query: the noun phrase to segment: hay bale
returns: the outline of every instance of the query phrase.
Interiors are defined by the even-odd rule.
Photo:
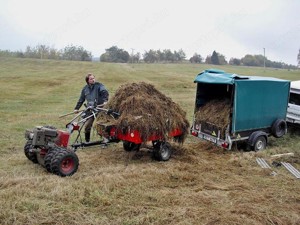
[[[228,125],[230,121],[230,117],[231,103],[229,99],[215,99],[206,103],[206,104],[199,108],[199,109],[195,114],[195,121],[197,124],[202,123],[208,123],[213,124],[219,127],[222,131],[223,134]]]
[[[115,122],[116,127],[125,133],[129,130],[136,130],[141,134],[141,138],[145,143],[149,137],[154,134],[161,135],[166,139],[170,138],[168,134],[176,129],[180,129],[183,132],[181,136],[175,137],[175,141],[182,142],[184,141],[189,131],[189,123],[186,117],[186,112],[181,109],[179,105],[172,101],[171,98],[167,97],[156,89],[153,85],[142,82],[138,83],[130,83],[122,85],[117,89],[115,95],[111,98],[106,106],[106,107],[122,114]],[[97,116],[97,122],[99,123],[103,122],[103,116]]]

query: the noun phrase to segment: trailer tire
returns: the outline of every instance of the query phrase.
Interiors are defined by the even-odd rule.
[[[167,142],[158,142],[160,143],[160,147],[159,148],[155,148],[154,151],[154,158],[158,160],[159,161],[168,161],[170,159],[172,152],[171,145]]]
[[[62,177],[69,176],[73,175],[77,170],[79,165],[79,161],[78,157],[75,153],[75,152],[64,149],[59,151],[53,156],[53,158],[51,162],[51,168],[53,173],[57,175]]]
[[[161,142],[162,141],[156,140],[154,141],[152,141],[152,145],[155,150],[158,150],[160,148]]]
[[[272,125],[271,130],[273,136],[277,138],[279,138],[286,134],[287,124],[285,120],[281,119],[277,119]]]
[[[28,140],[25,145],[24,147],[24,151],[25,155],[27,158],[28,159],[34,163],[37,164],[38,162],[37,156],[36,153],[30,152],[30,150],[32,146],[32,141],[30,140]]]
[[[266,136],[260,135],[262,136],[257,136],[254,141],[253,150],[256,151],[260,151],[266,148],[267,142],[266,138],[264,137]]]
[[[129,152],[130,151],[134,151],[134,150],[138,151],[140,147],[140,144],[135,144],[137,143],[127,141],[123,141],[123,146],[124,150]]]

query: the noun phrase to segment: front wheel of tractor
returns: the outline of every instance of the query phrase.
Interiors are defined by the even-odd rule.
[[[51,163],[51,168],[53,173],[57,175],[62,177],[69,176],[73,175],[78,169],[79,165],[79,161],[78,157],[75,152],[64,149],[65,150],[61,150],[54,155],[52,160]]]
[[[25,145],[24,147],[24,151],[25,155],[28,159],[34,163],[36,163],[37,165],[38,161],[36,153],[31,151],[32,147],[33,147],[32,145],[32,141],[30,140],[28,140]]]

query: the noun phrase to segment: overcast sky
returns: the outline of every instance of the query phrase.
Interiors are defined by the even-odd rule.
[[[71,0],[0,0],[0,49],[13,51],[20,50],[25,51],[27,45],[33,47],[39,44],[44,44],[48,46],[60,49],[72,44],[76,46],[81,46],[92,53],[94,57],[99,57],[108,48],[114,45],[131,53],[139,52],[142,54],[150,49],[157,50],[169,49],[173,51],[181,49],[185,52],[188,58],[197,53],[204,57],[211,55],[214,50],[224,55],[228,61],[232,57],[241,58],[248,54],[264,54],[264,47],[266,57],[270,60],[296,65],[300,46],[300,0],[253,0],[249,1],[237,0],[186,0],[182,1],[168,0],[151,0],[146,1],[140,0],[83,0],[79,1]]]

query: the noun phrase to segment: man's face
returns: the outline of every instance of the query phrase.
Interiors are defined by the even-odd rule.
[[[95,78],[92,74],[92,76],[89,76],[88,83],[89,84],[94,84],[95,82]]]

